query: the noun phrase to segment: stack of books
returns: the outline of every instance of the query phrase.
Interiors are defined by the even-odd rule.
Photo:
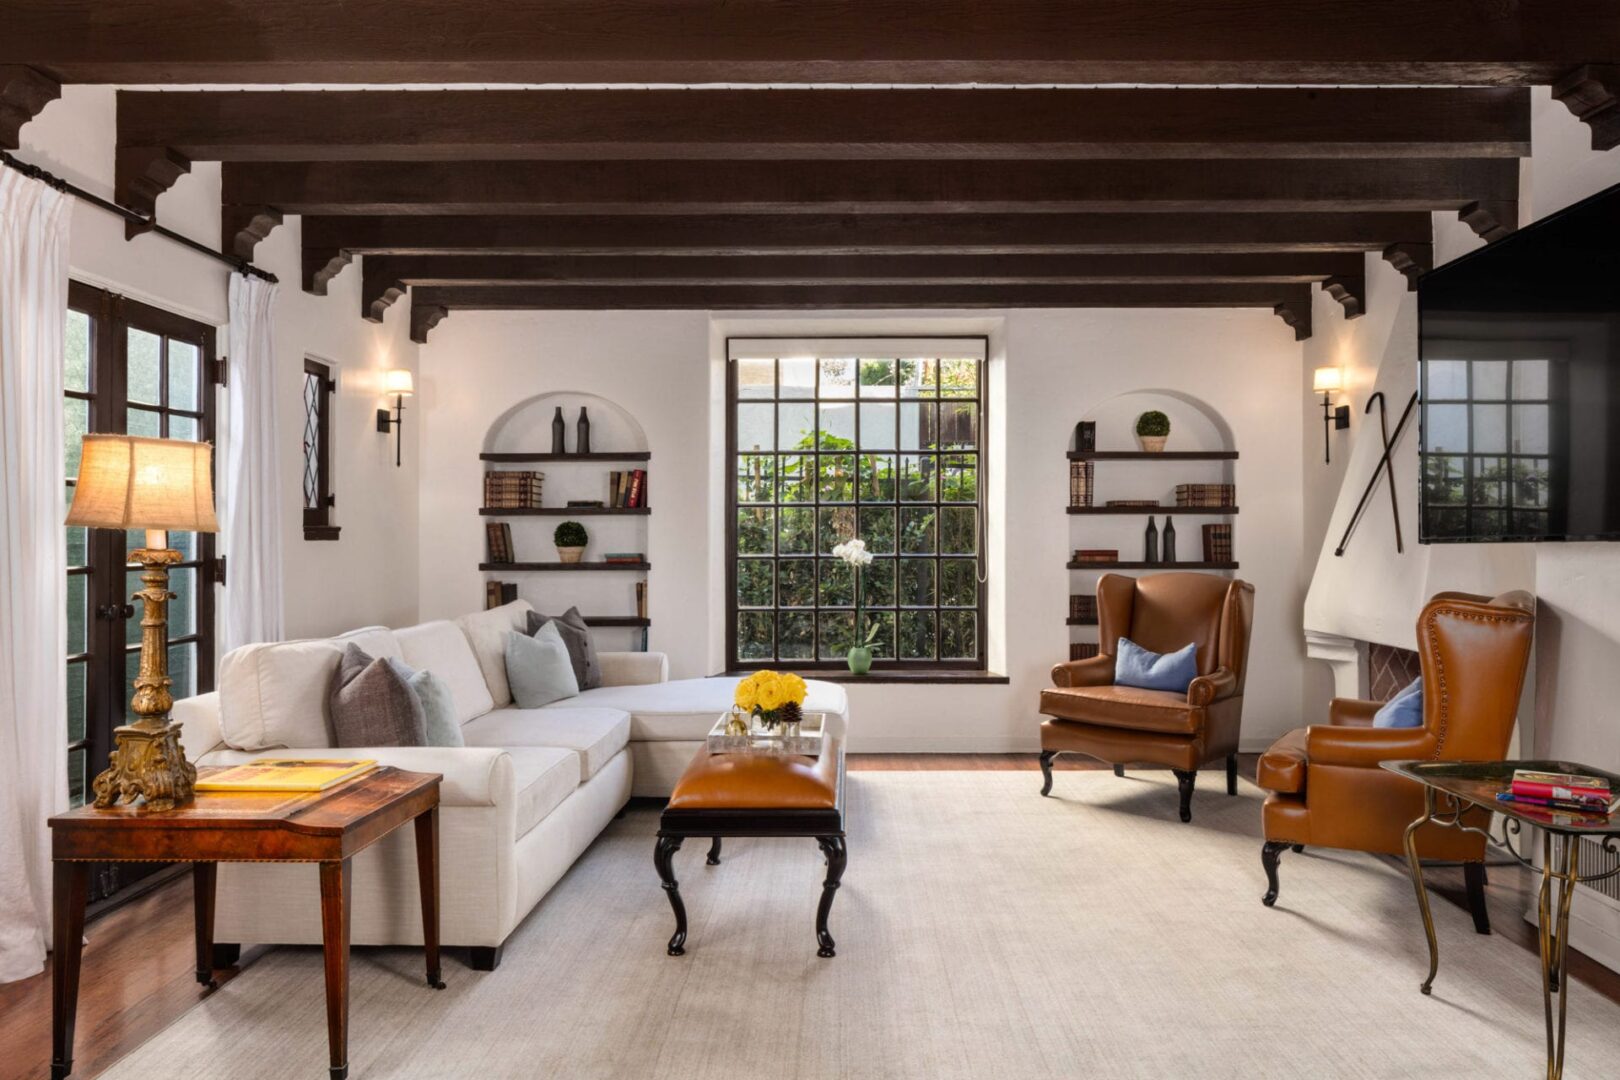
[[[1175,490],[1176,506],[1194,508],[1215,508],[1235,505],[1235,484],[1192,483],[1177,485]]]
[[[493,509],[539,509],[542,504],[543,473],[535,471],[486,471],[484,479],[484,506]]]
[[[1109,507],[1148,508],[1158,507],[1161,503],[1156,499],[1116,499],[1110,500],[1105,504]]]
[[[1111,563],[1119,561],[1119,553],[1117,549],[1076,549],[1073,553],[1073,561],[1079,563]]]
[[[609,552],[604,557],[604,562],[611,564],[637,564],[645,561],[645,554],[640,552]]]
[[[1233,540],[1232,525],[1228,523],[1204,524],[1202,528],[1203,558],[1205,562],[1224,563],[1233,561]]]
[[[517,587],[516,583],[491,580],[486,582],[486,609],[492,609],[517,600]]]
[[[488,561],[492,563],[511,563],[516,561],[512,541],[511,525],[505,522],[497,523],[486,523],[486,536],[488,551]]]
[[[1518,769],[1513,774],[1510,790],[1497,795],[1499,801],[1530,805],[1563,811],[1573,811],[1609,816],[1620,804],[1620,798],[1613,794],[1608,780],[1599,777]]]
[[[1095,621],[1097,617],[1096,597],[1091,595],[1070,595],[1070,618]]]
[[[1094,475],[1094,461],[1075,461],[1070,463],[1070,505],[1077,507],[1092,507]]]
[[[639,508],[647,506],[646,471],[638,469],[629,471],[610,471],[609,504],[611,508]]]
[[[1099,643],[1077,642],[1071,644],[1070,659],[1075,660],[1089,659],[1096,656],[1101,652]]]

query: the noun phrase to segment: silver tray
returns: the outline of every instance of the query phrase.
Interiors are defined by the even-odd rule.
[[[747,735],[726,734],[726,727],[732,716],[729,711],[720,715],[707,737],[706,743],[709,754],[740,753],[773,756],[799,756],[820,757],[822,750],[826,714],[809,712],[803,714],[798,736],[788,736],[780,727],[773,732],[751,730]]]

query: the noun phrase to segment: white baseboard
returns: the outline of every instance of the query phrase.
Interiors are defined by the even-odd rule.
[[[1620,904],[1588,888],[1579,887],[1571,905],[1570,920],[1570,946],[1612,970],[1620,971]],[[1538,921],[1533,899],[1524,914],[1524,920],[1534,926]]]

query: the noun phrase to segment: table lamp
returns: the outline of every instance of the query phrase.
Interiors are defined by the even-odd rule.
[[[167,662],[167,603],[175,595],[168,590],[169,567],[182,561],[181,552],[168,548],[167,530],[217,532],[211,477],[212,448],[209,444],[131,436],[90,434],[83,437],[80,471],[66,525],[122,530],[146,529],[145,545],[129,553],[129,563],[140,565],[143,588],[132,597],[143,602],[141,652],[132,705],[136,720],[116,728],[110,767],[93,780],[94,806],[106,809],[125,797],[132,802],[143,797],[146,810],[168,810],[191,799],[197,770],[185,758],[179,740],[179,726],[169,719],[173,701]]]

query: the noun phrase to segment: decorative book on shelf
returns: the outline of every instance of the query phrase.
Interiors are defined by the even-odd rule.
[[[1070,506],[1091,506],[1094,492],[1094,463],[1090,461],[1072,461],[1070,465]]]
[[[646,561],[646,553],[636,552],[609,552],[604,555],[603,562],[611,564],[638,564]]]
[[[1110,563],[1119,561],[1119,549],[1075,549],[1072,561],[1086,563]]]
[[[510,524],[503,522],[491,522],[486,524],[486,537],[488,552],[488,561],[494,563],[510,563],[516,561]]]
[[[1191,508],[1221,508],[1236,505],[1235,485],[1226,483],[1190,483],[1177,485],[1175,490],[1176,506]]]
[[[486,609],[492,609],[517,600],[517,584],[512,582],[504,582],[497,580],[490,580],[485,583],[486,595]]]
[[[1124,508],[1157,508],[1160,504],[1157,499],[1116,499],[1107,501],[1106,506]]]
[[[1093,642],[1075,642],[1070,645],[1070,661],[1088,659],[1100,654],[1100,644]]]
[[[1096,596],[1077,594],[1070,596],[1070,618],[1095,620],[1097,616],[1097,605]]]
[[[1229,563],[1233,561],[1233,526],[1229,523],[1210,523],[1202,526],[1203,556],[1205,562],[1214,563]]]
[[[612,508],[629,509],[642,508],[647,505],[646,498],[647,481],[645,469],[613,471],[609,473],[609,500],[607,505]]]
[[[535,509],[541,507],[544,474],[536,471],[520,470],[490,470],[484,474],[484,494],[483,505],[488,508],[501,509]]]

